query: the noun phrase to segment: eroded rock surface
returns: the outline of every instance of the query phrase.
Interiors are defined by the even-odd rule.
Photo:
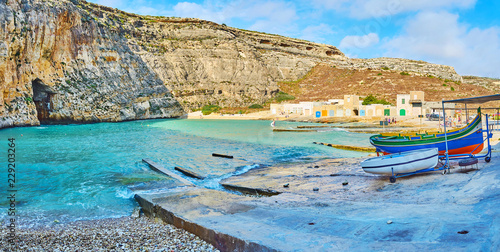
[[[177,117],[211,103],[223,107],[240,107],[264,103],[273,97],[279,90],[277,83],[281,81],[292,81],[301,78],[319,63],[335,65],[341,68],[357,68],[386,67],[435,75],[443,78],[456,79],[460,78],[451,67],[399,59],[384,58],[367,60],[349,59],[335,47],[281,36],[237,29],[198,19],[141,16],[120,11],[116,9],[76,0],[22,0],[0,0],[0,90],[0,127],[31,125],[46,123],[94,122]]]

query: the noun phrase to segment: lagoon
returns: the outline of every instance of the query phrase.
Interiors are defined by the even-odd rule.
[[[290,163],[305,162],[326,158],[361,157],[367,153],[340,150],[311,143],[314,141],[348,145],[369,146],[368,135],[330,129],[317,132],[273,132],[269,121],[237,120],[211,120],[163,119],[112,123],[105,123],[78,125],[44,125],[37,127],[10,128],[0,130],[1,150],[7,156],[8,138],[16,138],[16,197],[19,222],[21,226],[48,225],[55,221],[64,222],[79,220],[128,216],[137,205],[133,197],[135,193],[153,190],[159,190],[173,183],[171,178],[152,171],[141,159],[149,158],[169,169],[179,166],[187,168],[207,177],[204,181],[191,180],[202,187],[224,190],[218,183],[221,179],[245,172],[255,167]],[[282,128],[292,128],[305,123],[279,121],[275,127]],[[3,220],[7,217],[7,200],[3,200],[0,205],[0,216]],[[213,152],[234,155],[234,159],[215,158],[211,156]],[[7,174],[5,170],[5,182],[0,182],[2,193],[7,194]],[[7,167],[7,157],[0,161],[1,167]]]

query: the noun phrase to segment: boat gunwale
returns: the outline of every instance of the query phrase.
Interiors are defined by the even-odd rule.
[[[388,139],[377,139],[382,135],[374,135],[370,137],[370,141],[372,145],[379,146],[387,146],[414,145],[433,144],[443,142],[445,141],[444,133],[441,133],[442,136],[438,136],[425,138],[421,137],[420,139],[411,139],[407,137],[400,137]],[[477,131],[482,130],[482,124],[480,130],[475,128],[482,122],[480,113],[475,117],[475,120],[468,124],[464,130],[460,132],[456,131],[452,134],[446,133],[448,141],[459,139],[466,137],[472,134]]]
[[[436,153],[436,154],[415,160],[410,161],[402,163],[390,164],[375,166],[370,166],[366,167],[362,166],[363,169],[376,169],[385,168],[388,166],[394,166],[405,165],[416,162],[427,160],[432,158],[440,156],[439,155],[439,153]]]

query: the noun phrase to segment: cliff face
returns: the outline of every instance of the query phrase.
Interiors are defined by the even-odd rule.
[[[84,122],[117,121],[135,119],[179,116],[183,114],[182,108],[159,78],[137,54],[133,53],[127,44],[127,40],[118,32],[107,27],[103,27],[82,9],[70,2],[30,1],[3,1],[0,5],[0,77],[3,94],[0,103],[0,127],[24,125],[36,125],[41,122]]]
[[[139,119],[176,117],[208,104],[214,104],[224,107],[239,107],[267,101],[279,90],[277,82],[299,79],[320,63],[351,69],[381,67],[417,72],[455,80],[459,77],[452,68],[440,68],[430,64],[399,59],[383,59],[366,60],[348,59],[335,47],[279,36],[237,29],[197,19],[168,18],[134,15],[107,7],[76,0],[0,0],[0,101],[0,127],[31,125],[46,123],[118,121]]]
[[[296,79],[308,72],[317,62],[330,58],[344,56],[334,47],[276,36],[243,31],[200,20],[189,19],[144,17],[89,3],[77,1],[0,0],[0,87],[2,91],[0,106],[0,127],[30,125],[45,123],[117,121],[138,119],[175,117],[207,104],[226,106],[246,105],[265,102],[277,91],[277,81]]]

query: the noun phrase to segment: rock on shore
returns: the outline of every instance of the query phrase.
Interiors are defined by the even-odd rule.
[[[219,251],[211,245],[192,234],[168,224],[158,223],[145,217],[140,218],[122,217],[123,218],[94,220],[90,221],[79,221],[62,224],[56,224],[50,227],[31,229],[18,229],[16,233],[16,241],[15,246],[8,244],[6,239],[2,239],[8,234],[6,229],[1,230],[0,248],[4,251],[140,251]]]

